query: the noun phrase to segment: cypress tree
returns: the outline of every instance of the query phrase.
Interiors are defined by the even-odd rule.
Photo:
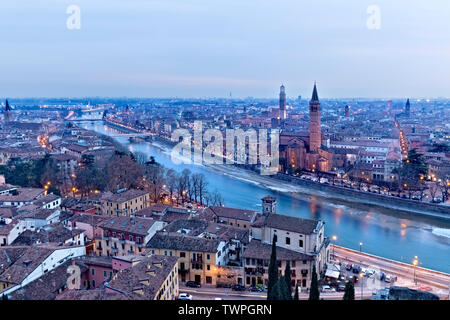
[[[292,283],[291,276],[290,261],[286,261],[286,264],[284,276],[288,290],[289,294],[290,292],[290,296],[292,299]]]
[[[274,234],[272,245],[272,250],[268,271],[268,288],[267,299],[269,300],[273,300],[274,295],[272,295],[272,291],[274,286],[275,286],[278,281],[278,266],[276,254],[276,247],[275,236]]]
[[[278,281],[281,294],[279,301],[280,300],[292,300],[292,293],[290,292],[288,287],[287,284],[285,276],[281,276]]]
[[[298,285],[298,283],[295,288],[295,291],[293,299],[294,300],[296,301],[299,300]]]
[[[355,292],[353,283],[350,281],[348,281],[345,286],[344,297],[343,295],[343,300],[355,300]]]
[[[309,296],[309,300],[319,300],[320,298],[320,294],[318,286],[318,278],[315,265],[313,267],[311,283],[310,288]]]
[[[281,286],[282,282],[281,281],[277,281],[274,286],[273,286],[269,297],[268,300],[283,300],[283,294]]]

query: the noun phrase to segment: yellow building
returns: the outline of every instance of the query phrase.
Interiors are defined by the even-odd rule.
[[[178,258],[178,271],[180,275],[180,281],[194,281],[198,283],[217,284],[218,266],[224,266],[225,256],[225,242],[215,239],[210,239],[186,235],[178,232],[158,232],[147,244],[146,254],[151,254],[169,256],[173,256]]]
[[[150,196],[148,191],[142,190],[131,189],[125,191],[114,194],[110,194],[102,197],[101,201],[101,205],[102,213],[112,216],[128,216],[132,215],[136,212],[143,209],[148,207],[150,203]]]

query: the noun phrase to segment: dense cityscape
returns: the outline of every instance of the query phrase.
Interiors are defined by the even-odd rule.
[[[444,227],[449,215],[450,157],[449,101],[416,99],[394,100],[337,99],[324,101],[319,98],[318,85],[314,83],[311,99],[287,98],[285,86],[281,85],[278,99],[211,99],[205,100],[175,99],[48,99],[4,100],[1,133],[0,258],[0,295],[5,299],[71,300],[82,299],[268,299],[273,300],[330,299],[440,299],[448,297],[449,270],[427,264],[420,256],[411,256],[409,261],[396,261],[374,252],[365,252],[363,242],[355,243],[356,249],[339,245],[340,235],[331,234],[324,220],[306,218],[278,211],[277,198],[285,192],[269,188],[257,207],[240,207],[227,201],[232,191],[219,190],[209,175],[196,170],[190,159],[185,159],[185,166],[166,167],[157,157],[134,146],[153,145],[162,150],[170,150],[179,142],[172,135],[178,129],[194,130],[199,122],[204,130],[215,128],[225,136],[231,127],[247,131],[263,129],[279,132],[279,162],[277,172],[269,176],[259,174],[263,165],[246,162],[238,164],[200,165],[223,175],[246,175],[246,179],[263,179],[264,185],[295,186],[312,194],[320,194],[332,203],[334,198],[344,200],[344,211],[356,204],[366,204],[403,215],[439,221]],[[433,233],[442,239],[448,249],[448,228],[435,228]],[[200,147],[203,151],[211,141],[204,139]],[[445,252],[434,252],[437,257],[447,258]],[[227,155],[224,147],[218,157]],[[195,152],[195,141],[188,144]]]
[[[449,0],[436,0],[431,4],[418,0],[337,1],[145,0],[122,1],[100,0],[0,1],[0,301],[0,309],[8,320],[14,320],[25,312],[44,317],[102,317],[135,316],[148,318],[207,319],[299,317],[338,317],[390,316],[395,311],[404,317],[417,316],[422,310],[437,312],[450,302],[450,32]]]

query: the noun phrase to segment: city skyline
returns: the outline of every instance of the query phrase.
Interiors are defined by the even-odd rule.
[[[0,95],[13,98],[38,97],[178,97],[182,98],[203,97],[226,97],[241,98],[250,97],[270,98],[277,97],[279,84],[285,84],[287,97],[307,96],[314,81],[320,86],[322,98],[405,98],[413,96],[428,98],[445,97],[450,83],[450,76],[442,71],[450,69],[448,23],[448,12],[445,1],[437,1],[431,9],[419,1],[377,2],[380,12],[380,29],[370,30],[366,24],[371,15],[367,10],[373,3],[366,1],[350,1],[344,4],[336,4],[326,0],[315,4],[300,4],[294,1],[247,3],[233,1],[224,6],[206,0],[194,3],[153,1],[137,1],[132,4],[80,1],[75,3],[81,10],[81,25],[79,30],[67,30],[66,21],[70,15],[65,12],[71,2],[67,1],[56,2],[45,0],[47,6],[1,3],[0,8],[2,55],[0,66],[6,76],[0,80]]]

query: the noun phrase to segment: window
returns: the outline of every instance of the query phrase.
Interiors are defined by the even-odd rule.
[[[180,257],[184,258],[186,256],[185,252],[180,252]]]
[[[91,274],[94,275],[95,275],[95,269],[91,269]]]
[[[167,256],[167,250],[165,250],[164,253],[165,256]]]
[[[208,252],[207,256],[207,260],[210,260],[210,254]]]
[[[303,248],[303,240],[299,240],[299,247]]]
[[[172,256],[172,251],[171,252],[170,250],[169,255]]]
[[[286,245],[290,245],[290,237],[286,237],[286,241],[285,239]]]
[[[106,279],[107,275],[107,271],[104,271],[104,276]]]
[[[208,264],[207,266],[207,270],[210,270],[210,265]]]

